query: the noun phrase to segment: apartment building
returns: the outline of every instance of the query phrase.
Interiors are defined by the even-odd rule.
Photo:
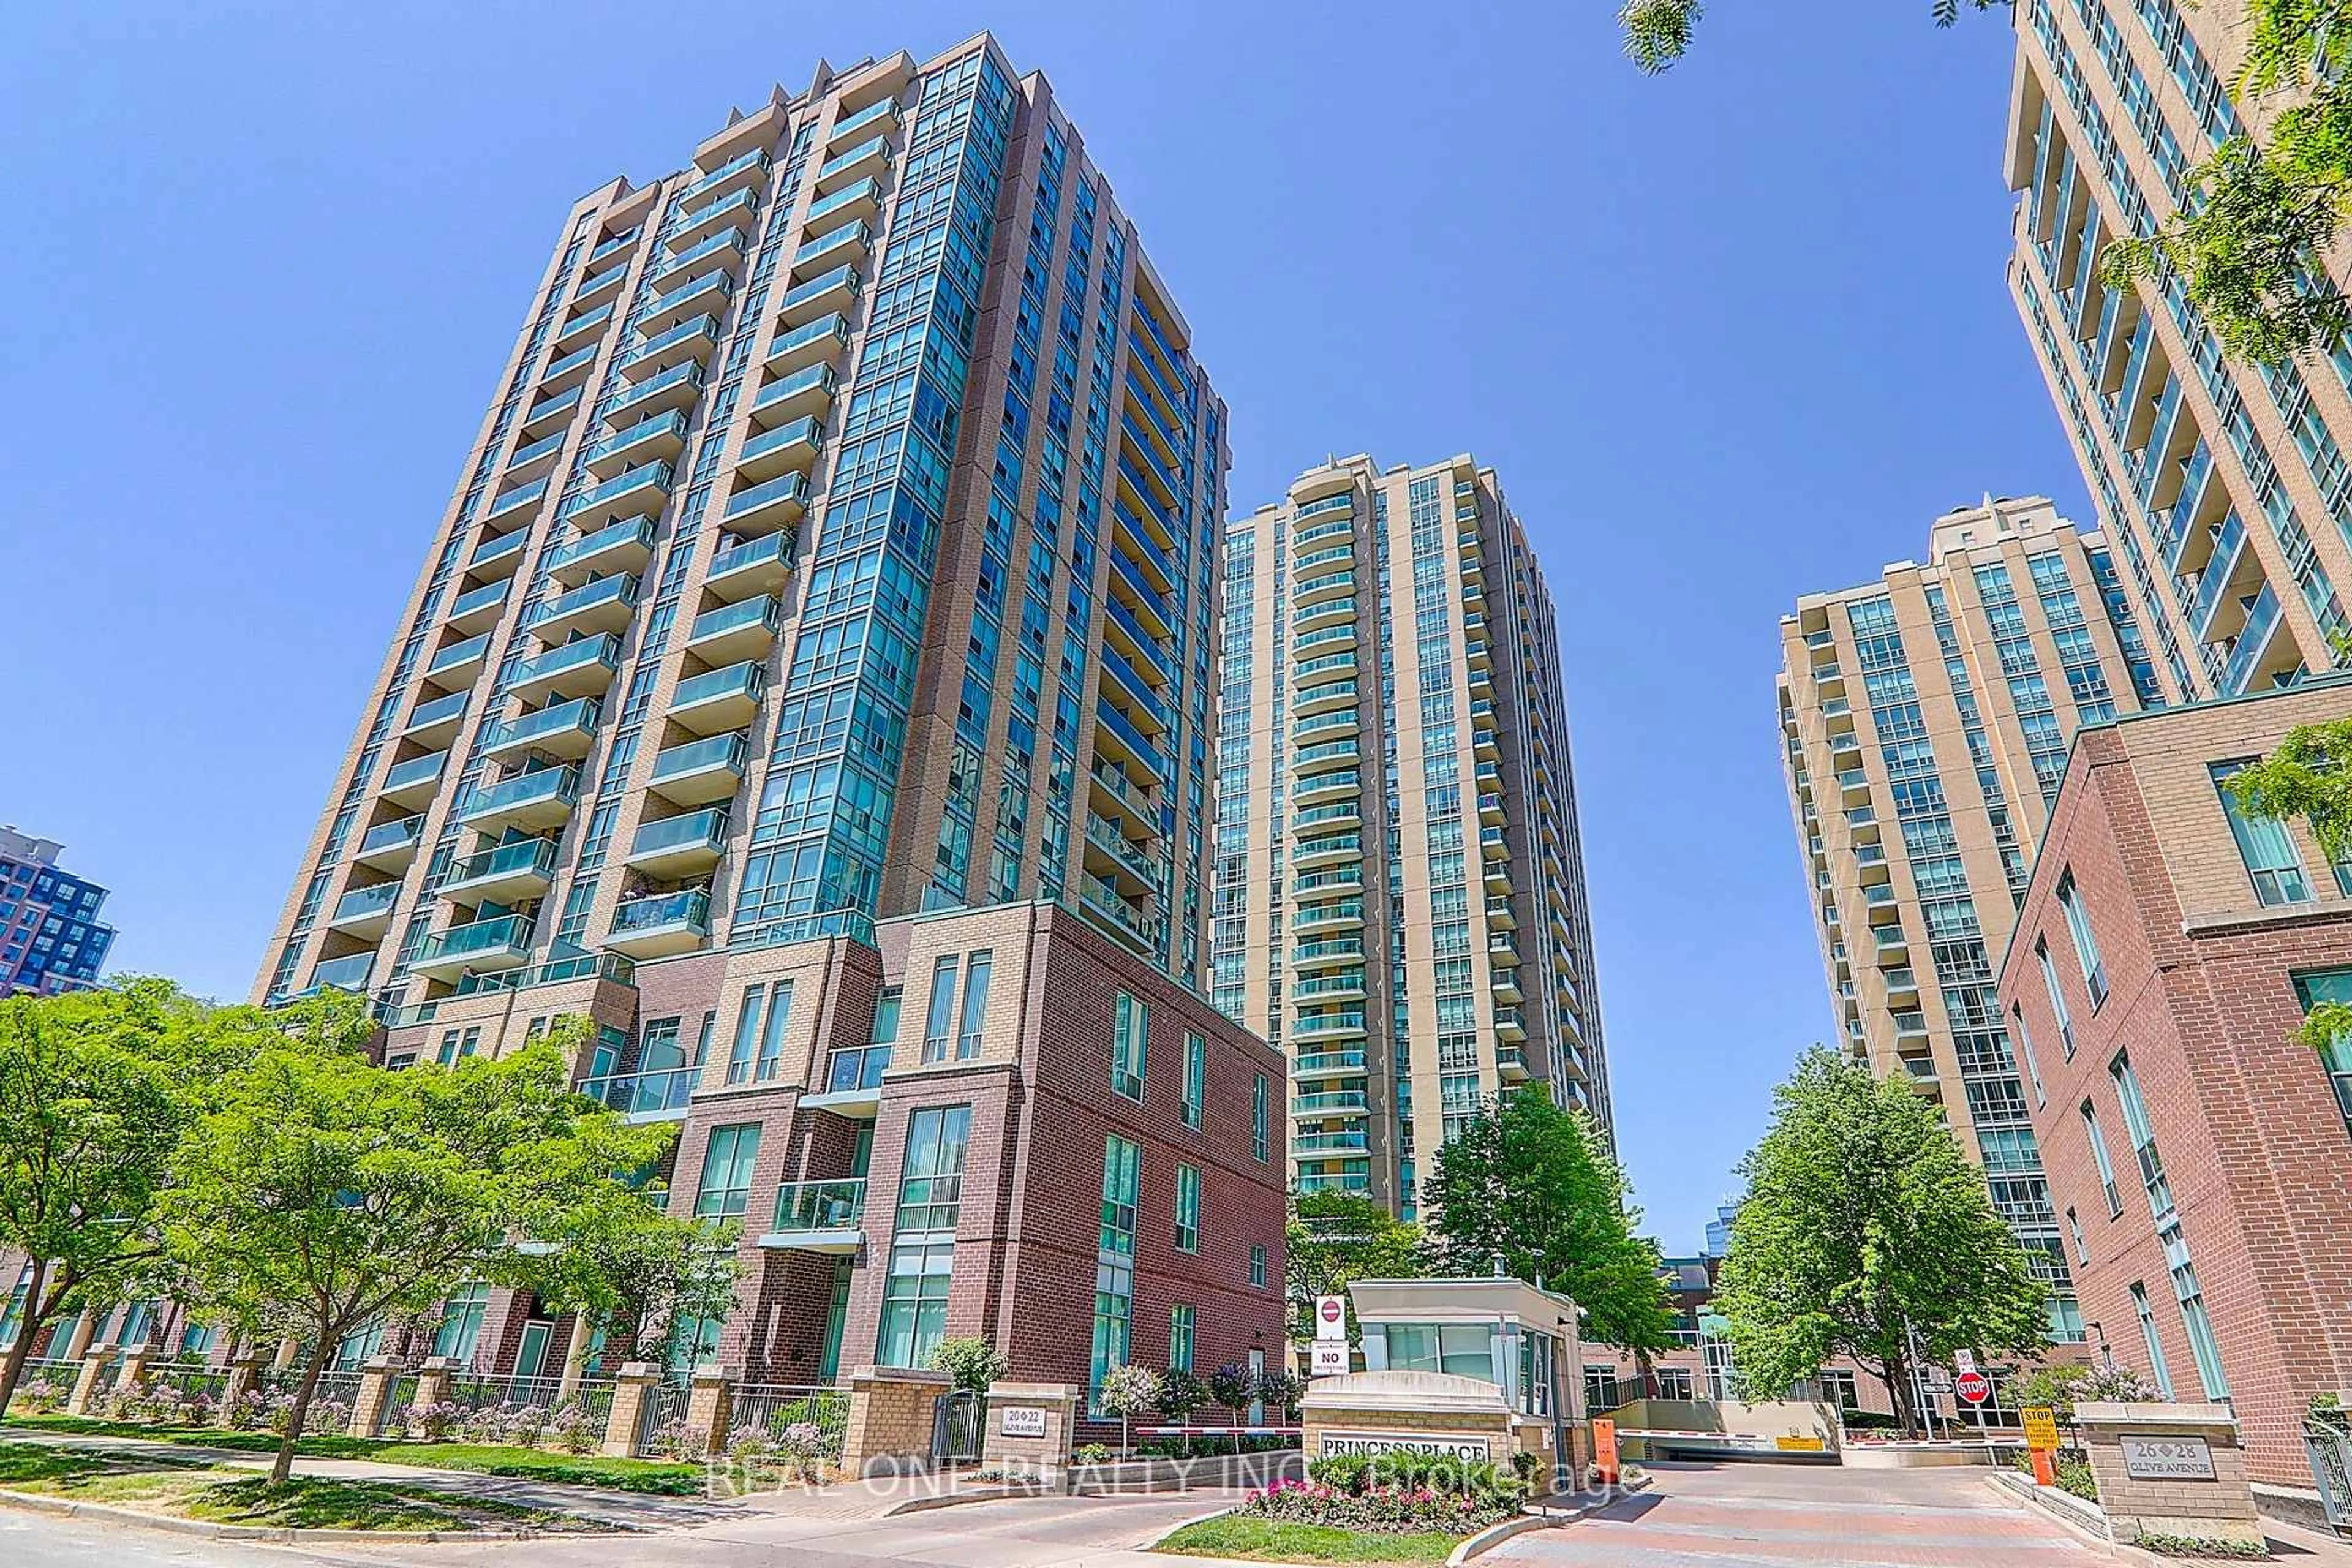
[[[1201,996],[1212,616],[1226,467],[1224,416],[1178,309],[1041,75],[1018,76],[985,34],[925,62],[903,53],[834,71],[730,120],[670,175],[598,188],[571,211],[294,887],[257,999],[338,986],[375,999],[393,1067],[508,1049],[568,1014],[597,1026],[582,1086],[630,1116],[681,1122],[671,1203],[705,1217],[746,1219],[744,1301],[668,1347],[803,1381],[866,1362],[919,1365],[942,1331],[995,1333],[1024,1374],[1078,1380],[1114,1360],[1241,1353],[1278,1335],[1282,1170],[1273,1154],[1280,1062]],[[530,1301],[488,1294],[479,1353],[500,1372],[551,1342]]]
[[[2258,691],[2336,665],[2331,640],[2348,627],[2342,595],[2352,570],[2352,346],[2268,370],[2228,360],[2177,280],[2114,289],[2101,279],[2100,258],[2117,237],[2147,235],[2185,200],[2189,174],[2221,141],[2264,130],[2227,91],[2240,69],[2247,21],[2242,0],[2197,6],[2179,0],[2019,0],[2017,59],[2008,146],[2008,181],[2020,193],[2010,279],[2014,297],[2070,434],[2168,698],[2176,702]]]
[[[1223,513],[1224,412],[1190,349],[1188,328],[1041,76],[1018,77],[986,35],[925,63],[901,54],[835,73],[729,120],[680,170],[642,186],[614,179],[570,213],[288,901],[257,999],[335,984],[398,1005],[518,984],[568,967],[750,945],[830,921],[1041,898],[1066,901],[1164,973],[1197,975],[1214,521]]]
[[[0,998],[15,994],[48,994],[94,984],[116,934],[114,928],[96,919],[109,889],[62,869],[58,863],[64,847],[58,842],[29,836],[10,826],[0,828]]]
[[[2140,1369],[2167,1399],[2228,1401],[2238,1416],[2256,1483],[2305,1489],[2312,1473],[2299,1430],[2310,1397],[2352,1387],[2352,1041],[2316,1052],[2291,1037],[2315,1002],[2352,1000],[2352,862],[2331,864],[2306,823],[2250,816],[2228,792],[2225,780],[2300,724],[2342,720],[2352,709],[2352,682],[2330,679],[2291,689],[2131,715],[2082,731],[2003,964],[1999,994],[2031,1072],[2033,1115],[2083,1310],[2117,1361]]]
[[[1540,568],[1494,471],[1464,456],[1421,467],[1382,468],[1360,455],[1308,469],[1279,500],[1225,530],[1211,995],[1222,1010],[1284,1049],[1290,1062],[1289,1152],[1298,1188],[1359,1192],[1412,1216],[1419,1181],[1456,1121],[1503,1088],[1538,1081],[1609,1128],[1609,1089],[1552,604]]]
[[[1994,994],[1998,968],[2077,730],[2160,700],[2160,689],[2103,535],[2075,531],[2045,498],[1989,499],[1935,520],[1926,563],[1898,562],[1862,586],[1802,597],[1781,623],[1784,665],[1777,681],[1786,779],[1808,877],[1839,1042],[1882,1076],[1899,1076],[1940,1102],[1968,1152],[1984,1167],[1992,1196],[2056,1291],[2053,1331],[2063,1341],[2082,1333],[2020,1065]]]

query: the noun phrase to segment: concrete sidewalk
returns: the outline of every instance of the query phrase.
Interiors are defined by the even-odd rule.
[[[627,1531],[680,1531],[741,1516],[745,1508],[733,1501],[658,1495],[368,1460],[298,1457],[293,1464],[297,1476],[335,1479],[387,1481],[463,1499],[486,1500],[566,1513]],[[188,1446],[114,1436],[66,1434],[12,1427],[0,1434],[0,1441],[100,1453],[165,1463],[212,1465],[259,1472],[271,1468],[274,1456],[236,1449]]]

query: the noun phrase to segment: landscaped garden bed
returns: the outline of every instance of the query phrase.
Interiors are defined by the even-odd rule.
[[[1402,1454],[1326,1458],[1309,1462],[1307,1479],[1281,1481],[1255,1492],[1233,1512],[1181,1529],[1158,1545],[1162,1552],[1281,1562],[1390,1563],[1442,1562],[1463,1539],[1517,1515],[1528,1492],[1528,1479],[1517,1468]]]

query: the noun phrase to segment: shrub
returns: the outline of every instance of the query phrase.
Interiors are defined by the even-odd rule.
[[[1208,1401],[1208,1393],[1205,1384],[1188,1369],[1171,1368],[1160,1375],[1160,1389],[1156,1409],[1179,1426]]]
[[[961,1337],[941,1340],[929,1358],[931,1370],[950,1374],[957,1389],[983,1392],[1008,1371],[1006,1361],[987,1340],[976,1337]]]
[[[649,1447],[655,1454],[683,1461],[698,1460],[706,1457],[709,1447],[709,1434],[705,1428],[687,1425],[683,1420],[673,1419],[657,1426],[651,1436]]]
[[[1517,1498],[1405,1485],[1369,1484],[1360,1490],[1344,1490],[1318,1482],[1283,1481],[1249,1495],[1239,1511],[1278,1521],[1382,1533],[1471,1532],[1507,1517],[1517,1509]]]
[[[1107,1462],[1113,1457],[1111,1451],[1107,1446],[1097,1442],[1091,1442],[1075,1447],[1072,1453],[1073,1462],[1079,1464],[1097,1464]]]
[[[1206,1386],[1212,1401],[1239,1417],[1255,1397],[1257,1384],[1256,1376],[1245,1366],[1229,1363],[1216,1368],[1206,1379]]]
[[[1270,1417],[1278,1422],[1294,1415],[1306,1389],[1305,1380],[1283,1369],[1272,1369],[1258,1376],[1255,1385],[1256,1397],[1264,1401]]]
[[[2095,1503],[2099,1500],[2095,1474],[2087,1459],[2079,1450],[2059,1450],[2053,1456],[2057,1489],[2086,1501]],[[2018,1452],[2011,1461],[2016,1469],[2028,1474],[2032,1472],[2032,1455],[2028,1452]]]
[[[31,1414],[44,1414],[53,1411],[64,1404],[69,1396],[69,1391],[43,1375],[23,1384],[16,1391],[16,1399],[23,1404]]]
[[[2222,1559],[2269,1561],[2272,1555],[2266,1545],[2244,1542],[2180,1536],[2159,1532],[2141,1531],[2133,1543],[2144,1549],[2163,1555],[2194,1558],[2203,1560]]]
[[[548,1427],[556,1445],[566,1452],[574,1455],[584,1455],[596,1451],[603,1440],[607,1422],[576,1395],[561,1402],[549,1415]]]
[[[257,1388],[247,1388],[229,1404],[226,1415],[226,1424],[233,1430],[253,1430],[265,1425],[270,1417],[271,1397],[266,1391]]]
[[[409,1435],[428,1442],[446,1441],[466,1418],[467,1413],[461,1407],[447,1400],[426,1405],[411,1405],[406,1414],[406,1427]]]

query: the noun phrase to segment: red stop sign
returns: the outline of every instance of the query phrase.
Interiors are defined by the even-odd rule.
[[[1954,1380],[1954,1391],[1960,1400],[1971,1405],[1984,1405],[1990,1397],[1991,1386],[1988,1378],[1977,1371],[1958,1373]]]

